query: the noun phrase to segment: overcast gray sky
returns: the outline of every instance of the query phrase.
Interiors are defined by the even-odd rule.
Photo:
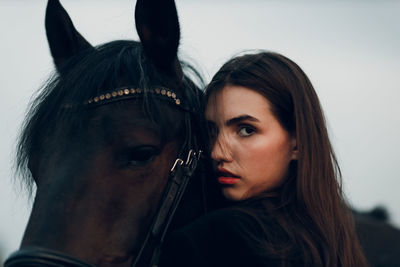
[[[331,137],[342,168],[346,192],[351,204],[360,209],[368,209],[380,204],[388,208],[396,225],[400,226],[400,196],[398,192],[400,185],[400,139],[400,85],[399,81],[400,59],[400,1],[259,1],[177,0],[182,30],[181,55],[196,60],[208,80],[224,61],[241,51],[249,49],[265,49],[282,53],[297,62],[309,76],[318,93],[326,114]],[[22,0],[18,1],[2,0],[0,4],[0,124],[0,246],[6,254],[18,247],[28,216],[30,207],[27,200],[20,191],[12,189],[11,159],[17,132],[30,97],[53,69],[45,37],[43,22],[46,1]],[[134,29],[133,13],[134,1],[64,0],[63,4],[71,16],[78,30],[94,45],[117,39],[138,39]]]

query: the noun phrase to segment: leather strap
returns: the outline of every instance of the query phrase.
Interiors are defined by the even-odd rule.
[[[63,266],[74,267],[95,267],[92,265],[79,259],[73,257],[56,251],[42,248],[31,247],[31,248],[22,249],[15,252],[10,255],[4,264],[5,267],[21,266],[32,267],[37,267],[41,266],[48,267],[59,267]]]
[[[131,266],[134,267],[141,266],[144,264],[142,256],[144,251],[148,245],[157,244],[152,254],[151,262],[150,266],[157,266],[162,244],[164,240],[165,235],[177,209],[188,184],[196,168],[201,155],[202,151],[195,152],[192,148],[188,153],[186,160],[180,158],[176,159],[171,171],[169,182],[165,191],[162,203],[143,244],[140,250]]]

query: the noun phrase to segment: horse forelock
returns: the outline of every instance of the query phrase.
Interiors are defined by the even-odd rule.
[[[192,73],[184,77],[184,82],[171,80],[160,72],[147,60],[140,43],[133,41],[115,41],[99,46],[95,49],[86,51],[75,56],[66,62],[62,67],[61,75],[54,73],[49,80],[40,90],[37,96],[32,102],[22,127],[17,147],[16,164],[17,177],[21,177],[22,182],[31,193],[33,184],[32,174],[33,168],[39,162],[38,155],[40,155],[41,161],[64,148],[72,149],[71,138],[81,136],[91,115],[83,105],[78,105],[76,109],[72,110],[64,108],[65,104],[73,104],[82,103],[95,96],[107,91],[123,86],[131,86],[144,89],[154,86],[177,87],[172,89],[178,91],[184,96],[183,101],[188,101],[199,109],[200,92],[197,85],[202,85],[202,80],[198,72],[187,64],[182,64],[184,69]],[[161,111],[158,101],[149,94],[144,97],[145,101],[141,101],[142,107],[149,119],[159,121],[169,121],[162,118],[171,114]],[[198,82],[192,81],[193,76]]]

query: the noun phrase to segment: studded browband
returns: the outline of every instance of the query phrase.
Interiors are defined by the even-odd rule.
[[[85,104],[100,103],[105,102],[109,100],[115,99],[119,99],[122,97],[131,96],[140,94],[144,94],[144,90],[139,88],[135,89],[133,88],[125,87],[109,92],[107,92],[98,96],[92,98],[85,102]],[[158,88],[154,89],[146,90],[147,93],[158,95],[165,96],[173,100],[176,105],[180,105],[181,104],[181,100],[177,97],[176,93],[170,90],[163,88]]]
[[[147,89],[145,90],[140,88],[126,87],[122,87],[112,91],[108,91],[96,96],[91,98],[84,102],[83,101],[83,106],[91,107],[115,102],[134,98],[142,96],[145,94],[150,94],[156,97],[166,100],[171,103],[187,111],[192,111],[192,109],[182,103],[181,98],[179,98],[175,92],[171,90],[166,88],[160,87],[153,89]],[[67,108],[73,108],[79,105],[75,104],[66,104],[62,107]]]

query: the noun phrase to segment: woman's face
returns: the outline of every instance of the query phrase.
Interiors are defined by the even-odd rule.
[[[227,199],[234,200],[243,200],[263,192],[269,191],[281,185],[286,177],[290,161],[296,159],[297,155],[295,138],[290,135],[281,125],[273,114],[270,102],[262,95],[255,91],[245,87],[232,85],[228,85],[210,97],[206,109],[206,117],[209,122],[212,136],[214,137],[211,156],[215,162],[218,180],[222,187],[222,192]]]

